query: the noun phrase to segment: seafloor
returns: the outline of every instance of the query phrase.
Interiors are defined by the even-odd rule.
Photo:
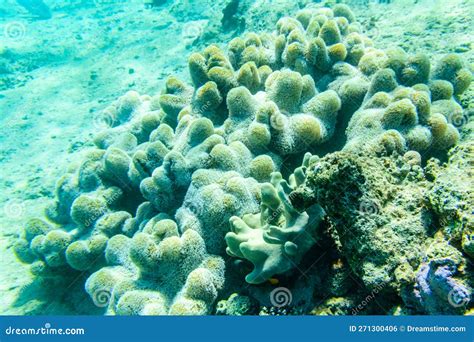
[[[248,31],[272,30],[278,18],[294,14],[308,1],[242,0],[238,11],[222,22],[223,13],[229,12],[228,0],[208,1],[178,1],[151,9],[145,9],[141,1],[118,1],[112,5],[106,1],[50,1],[53,17],[48,20],[36,20],[13,0],[6,0],[0,6],[0,96],[0,314],[74,314],[77,306],[54,299],[55,288],[44,289],[39,284],[26,286],[32,279],[28,265],[19,262],[13,252],[13,245],[28,218],[41,216],[46,203],[54,197],[55,184],[71,163],[78,160],[92,145],[92,137],[104,126],[99,114],[113,101],[131,89],[143,94],[156,94],[162,89],[168,76],[173,75],[190,82],[187,66],[188,55],[212,43],[222,46],[231,39]],[[474,2],[467,0],[423,0],[417,1],[395,0],[390,4],[380,4],[373,2],[352,6],[352,10],[377,48],[400,46],[410,53],[425,53],[434,63],[447,53],[458,53],[472,69],[474,61]],[[470,116],[469,108],[474,108],[474,86],[472,83],[461,99],[464,108]],[[460,174],[472,173],[472,165],[461,166]],[[80,291],[83,281],[71,287],[71,291]],[[472,178],[467,177],[465,188],[472,188]],[[87,312],[87,307],[79,313]]]

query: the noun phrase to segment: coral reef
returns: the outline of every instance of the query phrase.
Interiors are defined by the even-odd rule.
[[[420,165],[421,158],[417,152],[409,151],[404,156],[375,158],[362,154],[333,153],[316,162],[308,169],[306,182],[291,194],[292,204],[300,210],[317,203],[321,205],[335,226],[335,239],[340,242],[340,250],[342,255],[348,262],[352,271],[362,283],[364,290],[371,292],[384,293],[385,297],[390,299],[401,298],[405,306],[413,311],[431,314],[458,314],[464,312],[471,303],[473,280],[468,257],[464,256],[461,251],[450,245],[443,235],[454,238],[453,233],[443,234],[443,229],[434,230],[433,225],[437,215],[426,203],[425,188],[430,187],[437,188],[436,183],[431,184]],[[316,309],[316,313],[325,312],[325,307]],[[468,229],[463,232],[469,234]]]
[[[109,313],[128,315],[136,314],[149,315],[171,314],[176,315],[201,315],[210,313],[212,305],[217,298],[218,291],[222,288],[224,281],[224,261],[220,258],[207,255],[204,242],[198,233],[192,230],[188,230],[178,237],[177,225],[169,219],[159,220],[152,220],[142,232],[138,233],[131,239],[123,235],[116,235],[108,241],[107,248],[105,252],[108,266],[101,269],[90,276],[85,285],[86,290],[94,301],[100,302],[101,298],[105,296],[104,306],[108,306]]]
[[[474,196],[469,186],[465,186],[472,183],[472,167],[474,160],[472,137],[473,127],[472,121],[465,127],[465,131],[469,132],[466,141],[457,146],[450,151],[447,165],[441,165],[434,160],[428,165],[429,175],[433,180],[433,184],[428,194],[428,202],[430,209],[434,212],[438,225],[442,230],[444,237],[472,258],[474,251],[473,233],[474,227],[474,219],[472,210],[474,203]]]
[[[296,190],[292,196],[293,202],[301,209],[313,202],[320,204],[335,223],[337,237],[341,244],[341,249],[352,270],[369,290],[381,286],[388,290],[390,286],[395,286],[394,271],[405,262],[409,263],[420,258],[420,241],[426,241],[430,223],[423,207],[422,187],[423,177],[421,166],[417,164],[411,165],[403,160],[381,159],[339,152],[326,156],[310,168],[304,187]],[[411,211],[407,210],[409,206],[417,209]],[[405,215],[399,215],[403,209]],[[409,179],[402,183],[405,178]]]
[[[150,97],[131,90],[103,111],[103,120],[111,126],[93,138],[95,147],[57,182],[55,203],[46,209],[46,218],[29,220],[15,248],[19,260],[30,264],[35,277],[55,279],[82,272],[89,276],[84,286],[92,301],[107,314],[253,314],[261,304],[260,315],[311,312],[317,314],[348,314],[367,293],[384,292],[387,298],[378,308],[369,302],[362,310],[383,314],[402,304],[406,310],[424,313],[462,313],[470,303],[472,280],[466,270],[467,257],[451,245],[432,252],[430,243],[442,245],[454,234],[445,226],[443,239],[433,225],[447,215],[457,222],[465,220],[446,213],[450,209],[441,202],[445,188],[442,172],[433,165],[432,176],[426,175],[422,163],[431,157],[443,157],[461,138],[454,123],[463,110],[456,98],[468,88],[472,75],[456,55],[447,55],[434,69],[425,54],[409,55],[399,48],[384,51],[376,49],[346,5],[336,5],[332,8],[310,6],[298,12],[295,18],[280,18],[273,33],[248,33],[229,42],[225,50],[213,44],[189,56],[190,85],[174,77],[169,77],[161,93]],[[293,290],[295,306],[276,306],[268,294],[281,281]],[[467,222],[456,241],[472,259],[472,225]],[[463,305],[440,310],[453,290]],[[246,281],[249,294],[234,294],[226,301],[220,301],[239,290]],[[313,300],[323,293],[331,297],[318,305]],[[318,260],[327,262],[326,266],[310,269]],[[424,194],[427,187],[431,188],[428,206]],[[459,198],[453,199],[453,207],[458,208]],[[280,310],[266,309],[272,304]],[[355,281],[354,291],[347,293]]]

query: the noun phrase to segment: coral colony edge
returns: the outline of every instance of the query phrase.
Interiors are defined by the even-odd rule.
[[[76,167],[71,167],[57,183],[55,202],[46,208],[44,217],[29,219],[14,249],[21,262],[28,263],[36,281],[63,291],[64,301],[81,298],[90,304],[82,313],[117,315],[256,315],[299,314],[330,315],[376,314],[472,314],[474,240],[473,195],[466,183],[472,185],[474,135],[471,124],[459,126],[465,115],[458,99],[471,83],[472,75],[458,55],[448,54],[434,66],[424,54],[409,55],[399,47],[380,51],[364,33],[349,7],[338,4],[331,8],[309,7],[279,20],[273,33],[250,33],[229,42],[225,50],[213,45],[189,56],[190,85],[170,75],[160,95],[148,96],[130,90],[103,111],[103,119],[111,126],[94,137],[95,146]]]

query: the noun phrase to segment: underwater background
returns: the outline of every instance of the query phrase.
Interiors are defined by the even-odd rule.
[[[267,315],[290,314],[339,315],[472,314],[474,241],[473,198],[474,137],[473,132],[474,0],[315,1],[303,0],[157,0],[0,0],[0,314],[237,315]]]

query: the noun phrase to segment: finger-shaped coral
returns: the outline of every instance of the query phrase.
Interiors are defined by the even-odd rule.
[[[225,243],[224,236],[229,230],[229,220],[232,215],[242,215],[254,211],[258,209],[260,195],[260,185],[252,178],[243,178],[241,174],[233,171],[227,172],[223,172],[215,170],[199,170],[193,174],[193,179],[188,192],[183,202],[183,206],[176,212],[176,217],[181,229],[186,230],[191,229],[196,231],[203,237],[208,251],[213,254],[222,254],[225,250]]]
[[[141,182],[140,187],[144,197],[154,204],[157,209],[165,212],[172,211],[178,207],[191,181],[191,176],[194,171],[209,164],[211,159],[211,152],[215,146],[224,142],[222,138],[214,133],[214,128],[211,121],[205,118],[192,119],[187,115],[187,119],[183,118],[177,128],[178,134],[175,136],[172,150],[165,155],[162,163],[159,167],[155,168],[151,177],[146,178]]]
[[[430,150],[432,154],[438,151],[446,151],[458,143],[459,137],[457,129],[450,123],[457,117],[462,116],[462,109],[454,99],[440,100],[438,95],[433,96],[427,87],[408,88],[400,86],[395,79],[395,72],[391,69],[379,69],[374,75],[361,108],[355,112],[348,123],[347,131],[347,143],[344,149],[353,150],[356,146],[359,148],[364,145],[373,150],[380,152],[379,141],[388,130],[396,130],[402,139],[400,153],[404,152],[407,148],[426,153]],[[434,81],[432,87],[436,92],[436,88],[440,90],[447,88],[448,95],[450,83],[445,84],[440,81]],[[370,147],[371,141],[376,144]]]
[[[445,80],[450,82],[453,86],[454,93],[458,95],[464,92],[469,86],[472,80],[472,74],[468,69],[464,67],[462,60],[458,55],[454,54],[449,54],[440,60],[434,71],[434,79]]]
[[[95,303],[104,295],[109,298],[101,307],[107,307],[108,312],[112,314],[141,315],[155,315],[159,314],[186,315],[208,314],[217,296],[218,291],[223,286],[224,264],[220,257],[208,256],[205,250],[204,242],[198,233],[190,229],[178,237],[177,226],[173,221],[166,219],[158,219],[149,223],[142,232],[138,233],[131,239],[118,235],[108,241],[106,253],[110,266],[101,269],[90,276],[86,283],[86,290]],[[122,252],[129,250],[129,254]]]
[[[32,271],[37,270],[41,263],[41,276],[50,277],[59,277],[64,268],[70,268],[82,271],[92,269],[103,262],[103,255],[108,236],[121,232],[126,220],[132,217],[126,212],[110,212],[120,200],[123,193],[118,187],[111,187],[104,190],[102,189],[88,195],[82,194],[75,199],[71,206],[70,217],[77,226],[75,230],[67,231],[56,229],[41,220],[32,220],[25,227],[24,239],[18,244],[17,253],[22,261],[32,264]]]
[[[263,183],[261,190],[261,212],[257,214],[247,214],[241,218],[234,216],[230,218],[231,231],[224,236],[228,246],[226,250],[229,255],[250,261],[254,267],[252,272],[246,276],[246,282],[253,284],[262,283],[277,274],[281,274],[293,269],[299,263],[306,252],[315,244],[317,238],[317,230],[323,214],[322,210],[317,206],[301,213],[292,206],[289,197],[292,187],[282,177],[280,173],[273,173],[271,183]],[[291,178],[293,185],[299,185],[304,179],[304,169],[299,169]],[[306,157],[309,163],[310,156]]]
[[[69,245],[65,252],[66,256],[67,263],[73,268],[80,271],[85,271],[91,269],[95,266],[103,262],[105,247],[106,249],[107,237],[99,234],[93,236],[86,240],[79,240],[74,242]]]
[[[189,87],[185,83],[174,77],[171,77],[167,80],[165,88],[163,92],[159,98],[159,104],[165,115],[164,116],[162,122],[174,127],[176,126],[178,119],[178,115],[183,108],[190,103],[191,97],[193,93],[193,88]]]

